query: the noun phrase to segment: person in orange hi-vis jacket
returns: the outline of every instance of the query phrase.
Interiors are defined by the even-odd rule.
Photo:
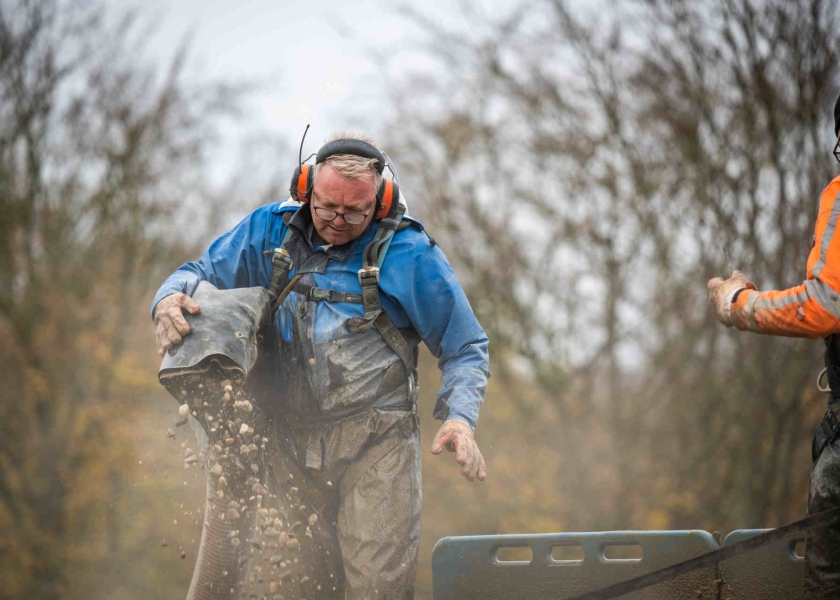
[[[732,271],[729,279],[714,278],[708,282],[710,300],[720,321],[728,327],[734,326],[740,330],[773,335],[825,339],[826,347],[825,359],[827,380],[831,391],[827,411],[816,430],[812,446],[813,463],[808,506],[809,515],[840,506],[840,177],[836,177],[822,193],[815,231],[814,243],[807,262],[807,278],[803,284],[781,291],[760,291],[738,270]],[[808,535],[805,554],[806,564],[805,586],[811,597],[821,599],[840,599],[840,522],[834,522],[811,530]],[[840,135],[840,97],[834,107],[835,135]],[[835,156],[840,162],[840,136],[833,150]]]

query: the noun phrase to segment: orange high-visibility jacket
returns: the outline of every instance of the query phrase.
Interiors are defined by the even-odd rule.
[[[836,177],[822,193],[815,231],[815,242],[810,252],[807,264],[807,277],[803,284],[783,291],[742,292],[731,306],[731,311],[741,311],[746,318],[735,320],[747,323],[750,330],[768,334],[797,337],[817,338],[840,332],[840,229],[840,177]]]

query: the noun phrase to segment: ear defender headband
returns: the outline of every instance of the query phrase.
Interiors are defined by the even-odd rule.
[[[381,175],[388,163],[382,152],[372,145],[361,140],[350,138],[343,138],[326,143],[316,154],[315,164],[323,163],[332,156],[346,154],[376,160],[375,169]],[[314,166],[302,162],[302,154],[303,138],[299,158],[299,166],[293,174],[289,191],[294,200],[304,203],[308,203],[311,197],[311,193],[314,183]],[[374,218],[379,219],[386,218],[399,203],[399,187],[394,180],[383,178],[376,195],[375,202],[377,210]]]

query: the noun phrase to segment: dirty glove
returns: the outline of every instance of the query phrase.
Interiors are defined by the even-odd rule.
[[[713,305],[718,320],[728,327],[735,325],[738,329],[745,330],[755,329],[748,321],[747,317],[739,310],[734,311],[731,309],[733,300],[737,293],[742,290],[757,290],[755,284],[746,280],[745,276],[738,270],[733,270],[729,279],[713,278],[707,284],[709,291],[709,301]]]
[[[190,328],[183,315],[183,310],[193,314],[200,312],[200,306],[189,296],[182,293],[175,293],[160,300],[155,309],[154,318],[156,329],[157,352],[162,357],[167,350],[180,344],[184,336],[190,332]]]
[[[443,423],[434,438],[431,448],[433,454],[440,454],[444,447],[451,452],[455,452],[456,461],[461,465],[461,472],[467,480],[472,481],[478,480],[484,481],[486,477],[486,471],[485,462],[476,442],[472,428],[466,423],[457,419],[449,419]]]

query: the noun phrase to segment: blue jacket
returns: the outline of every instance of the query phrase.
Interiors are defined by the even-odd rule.
[[[475,427],[488,378],[488,338],[478,322],[460,284],[441,250],[416,221],[411,220],[411,226],[396,233],[381,270],[380,293],[382,306],[398,328],[413,327],[438,361],[442,372],[441,387],[433,414],[437,419],[458,418]],[[153,301],[151,313],[162,298],[177,292],[192,294],[200,281],[205,280],[222,289],[257,286],[268,287],[272,271],[271,257],[263,254],[279,246],[289,227],[296,229],[300,252],[291,254],[295,262],[291,275],[300,267],[311,285],[343,292],[362,293],[356,272],[361,268],[363,250],[375,234],[375,224],[358,238],[342,246],[312,248],[306,229],[312,224],[308,209],[289,201],[261,206],[210,246],[198,261],[185,263],[164,281]],[[382,344],[381,336],[374,329],[366,334],[350,334],[345,325],[348,318],[364,316],[364,307],[358,304],[323,302],[311,303],[292,291],[276,312],[275,323],[280,343],[298,345],[309,359],[304,364],[278,365],[281,372],[305,372],[307,363],[313,365],[324,356],[315,349],[322,347],[346,347],[355,356],[373,356],[374,352],[352,346],[360,336],[372,335]],[[345,383],[343,392],[364,393],[365,364],[358,364],[348,370],[340,358],[327,356],[322,376],[328,379],[338,372]],[[340,395],[320,384],[316,375],[302,382],[310,388],[305,402],[318,404],[322,412],[340,408]],[[310,306],[312,325],[305,328],[294,320],[308,311],[301,304]],[[400,361],[390,352],[389,365]],[[376,363],[375,371],[386,370],[387,366]]]

